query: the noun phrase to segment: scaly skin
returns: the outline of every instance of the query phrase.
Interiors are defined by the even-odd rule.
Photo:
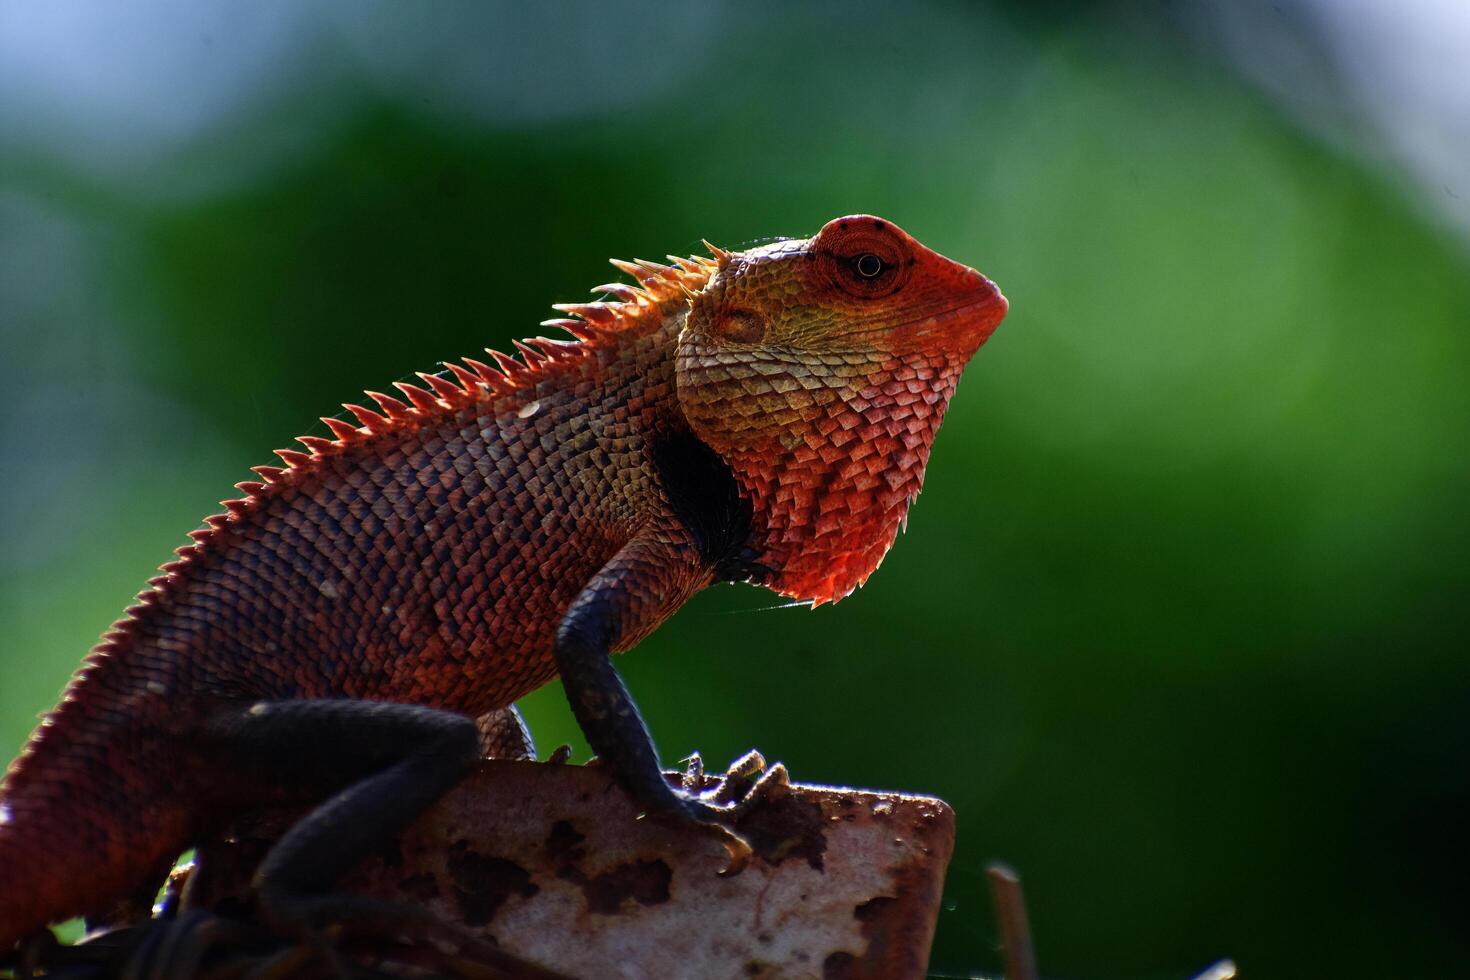
[[[717,580],[747,580],[812,603],[834,601],[858,587],[883,559],[920,487],[930,446],[964,365],[1005,315],[1006,302],[986,278],[927,249],[890,224],[865,215],[830,221],[816,237],[664,264],[615,263],[640,283],[600,287],[618,301],[561,307],[577,319],[550,321],[577,339],[520,344],[523,362],[493,354],[494,367],[472,361],[403,389],[405,401],[374,394],[379,411],[350,406],[358,425],[326,419],[336,439],[302,438],[308,452],[288,451],[202,528],[93,651],[0,787],[0,950],[57,919],[98,912],[137,892],[197,837],[270,790],[268,781],[240,775],[214,740],[250,704],[332,698],[418,704],[476,717],[505,707],[561,672],[587,736],[649,808],[706,818],[698,802],[663,798],[648,774],[658,761],[606,656],[633,646],[696,592]]]

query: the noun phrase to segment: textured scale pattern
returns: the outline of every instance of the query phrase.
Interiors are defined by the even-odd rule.
[[[669,263],[614,263],[638,282],[597,287],[613,300],[557,307],[570,317],[547,322],[575,338],[518,343],[519,360],[490,351],[490,364],[471,360],[350,410],[355,422],[325,419],[334,438],[303,437],[304,451],[284,450],[196,533],[93,651],[0,786],[0,947],[49,922],[101,909],[137,889],[239,800],[194,738],[213,711],[262,699],[345,697],[424,704],[476,716],[500,709],[554,677],[553,641],[567,610],[586,588],[617,588],[630,595],[614,646],[627,649],[718,576],[682,515],[700,502],[672,503],[654,459],[656,445],[690,432],[721,459],[753,515],[742,576],[813,602],[833,601],[862,583],[890,546],[919,487],[930,446],[964,365],[1005,313],[1005,302],[985,277],[933,253],[881,220],[862,216],[830,222],[818,237]],[[850,262],[875,252],[894,288],[883,296]]]
[[[680,396],[698,436],[727,458],[758,516],[756,545],[760,563],[778,571],[764,583],[782,594],[820,604],[844,597],[867,580],[892,545],[921,486],[929,451],[965,364],[998,323],[1005,304],[986,279],[904,237],[910,267],[929,264],[928,276],[907,275],[906,313],[897,319],[872,311],[872,299],[808,312],[810,298],[831,273],[823,256],[800,241],[774,247],[795,256],[793,271],[758,262],[715,283],[697,300],[679,344]],[[863,242],[871,224],[880,232],[897,230],[876,218],[833,221],[825,230],[858,237],[857,247],[884,248],[884,242]],[[754,319],[771,324],[758,339],[732,343],[726,325],[735,320],[745,336]],[[793,309],[801,313],[785,322],[782,315]]]

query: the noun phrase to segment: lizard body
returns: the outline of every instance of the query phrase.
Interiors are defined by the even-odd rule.
[[[334,439],[308,437],[211,518],[94,649],[0,786],[0,953],[50,921],[96,913],[148,889],[181,851],[240,807],[278,790],[273,777],[312,787],[347,754],[346,772],[380,780],[394,800],[378,830],[403,824],[464,770],[456,761],[426,783],[394,764],[399,754],[434,772],[436,757],[465,754],[463,732],[405,704],[487,718],[560,673],[589,741],[646,809],[706,820],[708,808],[667,788],[643,725],[607,658],[636,644],[698,590],[720,580],[748,580],[801,600],[831,602],[853,590],[879,565],[920,487],[930,445],[964,365],[1005,315],[1006,301],[983,275],[930,251],[884,220],[856,215],[828,223],[817,236],[708,257],[616,264],[639,283],[598,286],[614,300],[561,307],[572,340],[519,343],[520,361],[492,352],[493,365],[468,360],[393,397],[373,393],[377,409],[348,406],[357,424],[327,419]],[[330,876],[354,858],[349,847],[338,862],[272,873],[299,886],[311,874]]]

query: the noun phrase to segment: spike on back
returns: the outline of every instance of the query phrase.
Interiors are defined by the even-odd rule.
[[[721,270],[729,263],[732,257],[732,253],[717,246],[711,243],[707,240],[702,240],[702,244],[711,254],[713,260],[702,260],[715,266]]]
[[[344,420],[328,417],[322,417],[321,420],[333,434],[339,442],[345,443],[358,435],[358,429]]]
[[[525,366],[510,356],[498,351],[487,348],[487,352],[491,357],[500,371],[506,378],[514,380],[524,370]]]
[[[439,398],[452,405],[458,404],[463,401],[466,391],[449,379],[440,375],[419,371],[418,376],[427,384]]]
[[[591,292],[597,294],[610,294],[617,297],[622,303],[637,303],[643,294],[635,287],[625,283],[607,283],[592,288]]]
[[[545,353],[538,348],[520,340],[515,340],[511,343],[521,354],[526,366],[532,366],[548,359]]]
[[[310,463],[311,458],[308,454],[289,449],[278,449],[274,451],[290,469],[298,469]]]
[[[351,403],[343,403],[343,407],[353,414],[359,421],[363,427],[371,431],[380,431],[386,427],[388,421],[385,416],[359,405]]]
[[[373,391],[365,391],[367,395],[374,400],[389,419],[401,421],[410,418],[410,408],[408,404],[384,393]]]
[[[583,320],[567,318],[553,318],[541,322],[538,326],[560,329],[569,334],[577,341],[586,343],[595,340],[599,334],[594,326]]]
[[[592,323],[604,325],[616,322],[623,314],[624,303],[593,302],[574,304],[553,304],[552,308]]]
[[[315,436],[301,436],[296,439],[309,449],[314,456],[324,456],[337,448],[337,444],[330,440]]]
[[[433,394],[426,390],[410,383],[402,381],[394,382],[394,387],[398,388],[410,401],[414,410],[426,414],[434,412],[439,406],[437,400]]]
[[[478,360],[466,356],[463,361],[475,374],[481,383],[498,392],[504,390],[505,377],[503,373],[490,365]]]

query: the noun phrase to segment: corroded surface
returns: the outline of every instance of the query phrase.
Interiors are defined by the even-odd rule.
[[[422,905],[495,941],[500,948],[573,976],[591,978],[913,978],[923,977],[954,833],[953,813],[945,803],[929,798],[802,785],[756,804],[736,825],[757,853],[743,873],[721,877],[727,854],[714,837],[637,818],[605,770],[498,760],[484,766],[428,812],[393,846],[364,865],[344,885],[353,892]],[[207,846],[193,902],[219,907],[236,904],[263,843],[244,834],[239,842]]]

